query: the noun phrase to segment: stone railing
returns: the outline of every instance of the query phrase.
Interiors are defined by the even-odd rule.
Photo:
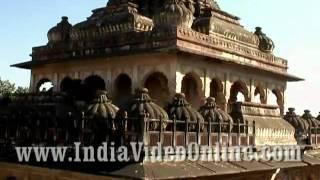
[[[267,67],[271,69],[276,68],[286,73],[288,66],[287,61],[281,58],[276,57],[271,54],[265,53],[259,50],[239,43],[234,41],[229,40],[219,36],[211,36],[201,33],[185,28],[179,27],[177,33],[178,38],[187,41],[204,46],[222,51],[228,52],[234,54],[251,59],[255,60],[257,62],[250,65],[255,65]]]

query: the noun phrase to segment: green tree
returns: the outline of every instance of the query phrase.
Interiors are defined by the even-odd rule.
[[[7,80],[2,80],[0,77],[0,96],[6,96],[10,95],[15,92],[16,88],[14,83],[12,83]]]
[[[15,91],[14,93],[17,94],[21,94],[28,93],[29,92],[29,88],[27,87],[23,87],[19,86]]]

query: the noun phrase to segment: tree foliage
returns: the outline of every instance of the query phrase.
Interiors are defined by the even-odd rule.
[[[16,89],[15,84],[10,82],[7,80],[2,80],[0,77],[0,95],[5,96],[12,94]]]
[[[14,93],[17,94],[24,94],[29,92],[29,88],[28,87],[24,87],[18,86]]]
[[[16,85],[7,80],[2,80],[0,77],[0,96],[9,96],[13,94],[18,94],[25,93],[29,92],[29,88],[18,86],[20,87],[16,87]]]

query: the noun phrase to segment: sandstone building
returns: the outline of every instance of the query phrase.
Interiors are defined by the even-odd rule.
[[[275,43],[258,27],[252,32],[241,25],[238,17],[222,10],[215,0],[110,0],[106,6],[92,11],[92,15],[84,21],[74,25],[69,24],[67,17],[62,17],[62,21],[48,31],[48,44],[32,48],[32,60],[12,66],[31,70],[30,94],[12,100],[13,107],[22,102],[44,106],[47,103],[62,103],[49,98],[59,93],[68,94],[76,104],[92,102],[88,107],[88,112],[107,121],[112,121],[117,118],[129,120],[143,114],[149,114],[143,118],[156,119],[160,121],[150,121],[150,129],[138,133],[137,138],[152,147],[158,141],[168,146],[185,145],[193,141],[203,145],[212,144],[215,140],[221,144],[253,146],[294,145],[316,147],[318,140],[318,128],[320,121],[313,117],[307,111],[303,117],[297,116],[292,108],[285,116],[285,103],[287,83],[303,80],[301,78],[288,74],[288,61],[273,54]],[[320,160],[310,156],[305,162],[287,163],[223,163],[201,164],[202,168],[193,175],[185,172],[200,164],[183,164],[167,165],[146,163],[143,167],[137,166],[111,173],[126,177],[145,178],[200,177],[205,179],[214,176],[220,179],[259,179],[268,179],[277,174],[279,179],[315,179],[320,176],[318,171]],[[137,130],[136,125],[142,123],[133,121],[129,128],[120,133],[125,139],[129,136],[126,132]],[[176,119],[186,122],[184,134],[178,133],[180,127],[176,123]],[[207,116],[206,108],[218,114],[220,118]],[[143,168],[146,172],[130,176],[134,170]],[[211,128],[211,120],[218,124],[221,128]],[[45,83],[51,83],[52,87],[48,89],[43,88]],[[102,97],[94,102],[96,92]],[[177,171],[170,172],[170,166],[175,166]],[[7,173],[16,167],[5,167]],[[137,108],[136,104],[142,105],[143,112]],[[85,134],[91,137],[93,133],[91,128],[91,133]],[[109,94],[102,93],[101,90],[106,90]],[[119,107],[119,111],[113,104]]]

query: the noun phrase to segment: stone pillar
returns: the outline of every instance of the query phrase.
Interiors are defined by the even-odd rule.
[[[113,92],[112,93],[113,87],[112,74],[110,69],[109,68],[106,72],[106,88],[109,94],[112,94]]]
[[[255,97],[255,84],[254,86],[255,82],[253,79],[250,79],[250,85],[249,92],[250,90],[249,94],[250,98],[249,96],[250,102],[253,102]]]
[[[143,77],[139,77],[139,66],[137,66],[135,65],[132,69],[132,90],[133,92],[131,93],[134,93],[135,89],[142,87],[144,82],[141,81],[143,81]],[[128,75],[130,76],[129,73]]]
[[[205,89],[205,93],[203,94],[207,97],[210,97],[210,93],[211,89],[210,85],[211,83],[211,78],[207,77],[205,77],[205,82],[204,80],[205,84],[204,82]]]
[[[52,76],[52,82],[54,87],[53,88],[54,93],[55,92],[59,92],[60,90],[60,85],[59,74],[58,73],[54,73]]]
[[[182,83],[184,75],[185,74],[180,73],[182,72],[177,71],[176,74],[176,84],[175,88],[176,87],[175,91],[177,92],[175,93],[181,93],[182,87]]]
[[[270,104],[271,106],[272,102],[273,97],[271,97],[275,95],[274,94],[272,91],[275,87],[273,84],[269,83],[268,83],[266,88],[267,90],[265,91],[267,91],[266,95],[267,97],[267,101],[266,101],[269,106]]]
[[[74,72],[73,79],[80,79],[80,72],[76,72],[78,71]]]
[[[283,88],[281,92],[282,94],[282,99],[283,97],[282,102],[282,106],[280,107],[280,111],[281,115],[285,115],[284,114],[286,110],[285,111],[286,103],[286,99],[285,88]]]
[[[224,93],[226,102],[224,108],[225,111],[228,111],[228,104],[230,97],[230,92],[232,85],[230,77],[226,72],[224,80]]]
[[[35,80],[35,75],[31,72],[30,80],[30,84],[29,91],[30,93],[34,92],[32,93],[36,92],[35,88],[36,86],[35,82],[36,84]]]

